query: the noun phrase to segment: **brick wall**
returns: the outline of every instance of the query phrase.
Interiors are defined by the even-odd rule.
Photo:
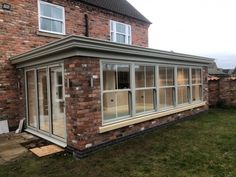
[[[78,150],[83,150],[91,146],[93,147],[108,142],[137,133],[143,130],[158,126],[164,124],[193,115],[204,110],[208,109],[207,106],[198,108],[180,113],[160,118],[129,126],[124,127],[119,129],[110,131],[105,133],[99,133],[99,127],[102,126],[101,107],[101,102],[100,73],[99,58],[75,57],[65,60],[65,84],[70,80],[70,87],[65,88],[66,96],[67,136],[67,142],[68,146]],[[204,100],[207,101],[208,90],[207,89],[207,70],[208,69],[204,68]],[[95,86],[91,88],[89,84],[90,83],[90,79],[94,75],[99,78],[95,80],[94,85]]]
[[[236,106],[236,79],[228,77],[226,78],[219,78],[219,80],[209,80],[209,105],[212,106],[220,105],[225,106],[223,105],[230,106]]]
[[[38,33],[38,17],[37,0],[13,0],[9,1],[5,0],[0,0],[0,4],[5,3],[11,3],[12,11],[7,11],[0,9],[0,120],[8,118],[10,126],[15,126],[17,121],[15,120],[19,119],[19,113],[15,111],[20,104],[19,97],[17,90],[17,78],[15,69],[9,62],[9,57],[25,52],[54,40],[58,39],[59,36],[46,36]],[[109,25],[109,20],[114,20],[129,24],[132,26],[132,39],[133,45],[148,47],[148,30],[149,24],[117,14],[79,3],[78,1],[69,0],[51,0],[51,2],[65,7],[66,25],[66,34],[85,35],[85,22],[84,15],[87,14],[89,19],[89,31],[90,37],[106,40],[110,40]]]

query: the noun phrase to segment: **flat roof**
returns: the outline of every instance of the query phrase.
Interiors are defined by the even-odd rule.
[[[142,62],[144,61],[149,62],[161,63],[170,64],[181,64],[204,65],[208,65],[214,61],[214,59],[210,58],[178,53],[159,50],[154,49],[122,44],[91,38],[74,35],[71,35],[55,41],[34,49],[30,51],[10,58],[11,63],[15,64],[19,67],[24,67],[37,64],[55,61],[61,60],[72,57],[77,56],[81,56],[94,57],[104,59],[122,60]]]

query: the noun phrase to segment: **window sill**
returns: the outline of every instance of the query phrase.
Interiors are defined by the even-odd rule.
[[[40,36],[50,37],[60,39],[65,37],[67,35],[59,34],[50,33],[46,32],[39,31],[38,30],[36,34]]]
[[[171,110],[161,112],[150,115],[142,116],[135,118],[124,121],[109,125],[105,125],[101,127],[99,127],[99,133],[104,133],[113,130],[121,128],[127,126],[136,124],[147,121],[154,119],[160,118],[166,116],[189,110],[199,107],[207,105],[206,104],[206,102],[202,102],[200,103],[199,103],[182,107],[173,109]]]

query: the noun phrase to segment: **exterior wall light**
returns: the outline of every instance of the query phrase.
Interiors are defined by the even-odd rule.
[[[2,9],[5,10],[9,10],[10,12],[11,8],[11,6],[12,5],[5,3],[2,4]]]

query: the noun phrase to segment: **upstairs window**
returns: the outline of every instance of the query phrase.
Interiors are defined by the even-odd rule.
[[[65,34],[65,22],[64,7],[63,7],[49,3],[43,1],[39,1],[39,31],[52,33],[57,34]]]
[[[126,24],[114,21],[110,21],[110,29],[111,41],[114,42],[125,44],[131,44],[131,26]]]

